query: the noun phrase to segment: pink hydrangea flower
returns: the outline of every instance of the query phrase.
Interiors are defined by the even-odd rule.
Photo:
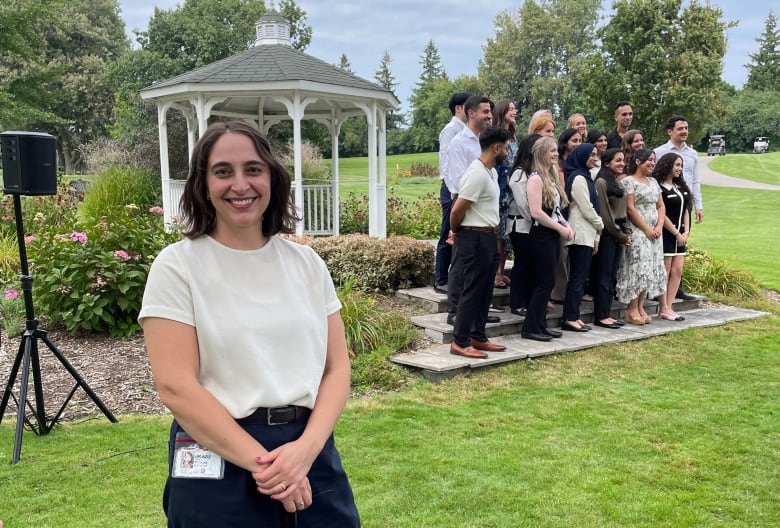
[[[80,232],[74,232],[76,231],[72,232],[70,236],[71,240],[78,242],[82,244],[86,244],[88,240],[86,233]]]
[[[122,260],[126,260],[130,259],[130,255],[125,251],[123,250],[117,250],[113,252],[114,256]]]
[[[15,299],[19,297],[19,293],[18,291],[14,289],[10,289],[5,292],[5,299]]]
[[[24,241],[25,239],[25,243],[30,243],[36,240],[36,237],[32,235],[27,235],[29,236],[25,236]]]
[[[154,206],[148,209],[149,213],[160,215],[164,214],[164,209],[158,206]]]

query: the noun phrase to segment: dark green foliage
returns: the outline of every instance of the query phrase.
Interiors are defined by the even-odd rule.
[[[392,237],[385,239],[378,239],[358,234],[345,236],[307,239],[303,242],[311,247],[323,258],[336,284],[350,284],[356,289],[367,291],[388,292],[404,288],[418,287],[428,284],[433,271],[434,257],[434,247],[428,243],[405,237]]]
[[[719,118],[716,124],[709,126],[708,131],[712,134],[725,134],[729,152],[752,152],[754,140],[758,136],[765,136],[769,138],[770,150],[775,150],[780,143],[780,91],[771,90],[763,91],[756,91],[744,89],[729,100],[729,112]]]
[[[692,247],[688,251],[683,271],[683,283],[688,290],[710,295],[715,294],[731,296],[742,299],[758,298],[759,287],[754,277],[748,272],[734,266],[722,259],[714,259],[705,251]]]
[[[132,204],[145,211],[159,202],[161,181],[143,170],[115,167],[111,167],[94,178],[90,183],[79,210],[79,215],[82,219],[103,217],[110,218],[116,210],[123,208],[127,205]]]
[[[759,44],[759,51],[750,55],[751,63],[747,65],[749,71],[748,80],[743,88],[756,91],[772,91],[780,89],[780,32],[777,27],[777,18],[771,10],[765,22],[765,30],[760,37],[756,39]]]

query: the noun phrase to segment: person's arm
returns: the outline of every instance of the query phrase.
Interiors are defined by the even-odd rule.
[[[652,238],[657,238],[662,236],[663,228],[664,224],[666,220],[666,211],[665,206],[661,192],[659,194],[656,205],[658,219],[655,226],[653,228],[653,234],[656,235]]]
[[[145,342],[156,387],[162,402],[171,412],[181,427],[199,443],[232,463],[249,471],[256,471],[262,468],[255,458],[266,453],[266,449],[241,428],[214,396],[201,385],[198,379],[199,365],[199,353],[195,327],[176,321],[155,317],[143,318],[142,324]]]
[[[627,193],[627,215],[632,224],[637,228],[644,233],[647,238],[651,240],[655,238],[652,231],[654,226],[647,225],[635,205],[635,196],[633,190],[631,181],[627,178],[622,181]]]
[[[690,228],[691,216],[689,208],[685,208],[683,212],[683,223],[684,233],[678,233],[677,240],[679,245],[687,246],[687,243],[690,232]]]
[[[451,210],[450,221],[451,230],[453,234],[457,233],[460,228],[466,213],[473,203],[473,202],[459,196],[454,203]]]
[[[539,174],[532,174],[529,178],[527,184],[527,188],[528,201],[530,213],[533,219],[543,226],[554,230],[564,237],[565,241],[573,239],[573,232],[569,226],[563,226],[551,218],[543,209],[543,183]]]
[[[577,205],[584,219],[588,221],[598,233],[604,228],[604,223],[601,217],[596,211],[590,199],[590,194],[587,183],[584,176],[580,175],[574,178],[572,185],[572,199]],[[596,238],[598,241],[598,234]]]
[[[448,188],[453,195],[459,193],[460,185],[460,181],[467,168],[473,160],[469,159],[469,153],[467,148],[459,141],[453,140],[450,144],[447,156],[447,184]]]
[[[693,168],[692,179],[690,189],[694,199],[694,206],[696,218],[696,223],[701,223],[703,220],[703,203],[698,166],[698,160]]]
[[[304,481],[314,461],[323,448],[334,429],[346,404],[350,390],[350,366],[343,322],[339,312],[328,315],[328,332],[326,361],[316,400],[304,432],[299,438],[281,446],[262,457],[258,457],[257,461],[268,466],[252,474],[260,491],[267,494],[277,491],[281,482],[287,483],[289,492],[295,483]],[[278,494],[271,497],[281,500],[289,494]]]
[[[607,185],[604,179],[599,178],[595,181],[600,207],[600,213],[605,228],[608,232],[618,243],[622,245],[626,243],[628,238],[626,234],[622,232],[616,222],[609,204],[609,197],[607,191]]]

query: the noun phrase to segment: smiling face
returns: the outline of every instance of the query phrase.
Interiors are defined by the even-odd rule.
[[[556,143],[552,143],[547,153],[547,158],[551,165],[557,164],[559,155]]]
[[[538,135],[545,137],[554,137],[554,132],[555,128],[554,124],[550,123],[549,123],[537,133],[540,134]]]
[[[644,140],[642,134],[636,134],[632,140],[630,146],[633,153],[645,147]]]
[[[595,149],[595,145],[586,163],[586,168],[591,169],[600,165],[599,155],[596,148]]]
[[[474,123],[474,127],[479,132],[483,131],[486,128],[492,124],[492,112],[489,103],[485,102],[480,104],[476,110],[470,110],[469,115],[470,123]]]
[[[614,176],[618,176],[623,174],[625,167],[625,161],[623,152],[617,152],[610,162],[607,163],[607,166]]]
[[[687,141],[689,131],[687,121],[679,120],[674,123],[674,127],[670,130],[667,131],[673,144],[677,145],[681,145]]]
[[[672,175],[675,179],[676,178],[681,176],[683,171],[683,162],[682,158],[678,157],[675,162],[672,168]]]
[[[602,135],[596,140],[595,145],[600,156],[607,149],[608,143],[606,136],[607,135]]]
[[[566,148],[566,153],[570,153],[578,146],[582,143],[582,138],[580,134],[575,134],[567,141]]]
[[[655,166],[655,155],[651,154],[646,161],[642,162],[640,160],[636,160],[638,167],[637,172],[642,175],[649,176],[652,172]]]
[[[271,178],[270,169],[257,152],[251,139],[242,133],[226,132],[215,142],[208,159],[206,179],[208,198],[215,209],[216,221],[213,234],[214,238],[224,243],[247,234],[262,236],[262,216],[268,207],[271,196]]]
[[[625,130],[629,129],[633,119],[633,111],[631,105],[624,105],[617,108],[615,112],[615,119],[618,129]]]
[[[504,116],[504,121],[509,123],[516,124],[516,113],[517,115],[516,109],[514,103],[509,103],[508,108]]]
[[[571,127],[577,129],[581,134],[585,134],[587,126],[586,120],[584,116],[580,114],[575,114],[571,119],[569,123]]]

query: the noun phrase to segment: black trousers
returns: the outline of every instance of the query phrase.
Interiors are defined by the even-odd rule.
[[[599,321],[610,316],[612,303],[615,293],[616,275],[623,252],[623,248],[618,244],[617,240],[606,231],[603,230],[599,244],[599,250],[595,256],[591,276],[594,300],[594,320]]]
[[[531,285],[524,324],[522,329],[522,333],[541,333],[543,329],[547,327],[546,317],[548,300],[555,284],[556,269],[560,250],[560,236],[557,231],[542,226],[536,225],[531,228],[528,238],[529,268],[529,280]]]
[[[514,257],[514,262],[511,275],[510,294],[510,308],[527,308],[529,286],[529,266],[530,252],[528,246],[528,241],[529,237],[528,233],[520,233],[512,232],[509,235],[513,249]]]
[[[590,270],[593,248],[588,246],[578,245],[568,245],[569,269],[569,280],[567,285],[563,311],[563,321],[577,321],[580,317],[580,309],[586,283]]]
[[[440,190],[440,200],[442,212],[442,220],[439,240],[436,247],[435,266],[434,285],[439,286],[448,284],[448,278],[452,255],[453,250],[451,245],[447,243],[450,229],[450,215],[453,202],[451,194],[443,180]]]
[[[457,345],[465,347],[470,345],[470,339],[486,341],[485,327],[493,293],[493,284],[498,255],[496,237],[495,233],[460,229],[456,235],[448,288],[449,311],[456,316],[454,328],[454,340]]]

